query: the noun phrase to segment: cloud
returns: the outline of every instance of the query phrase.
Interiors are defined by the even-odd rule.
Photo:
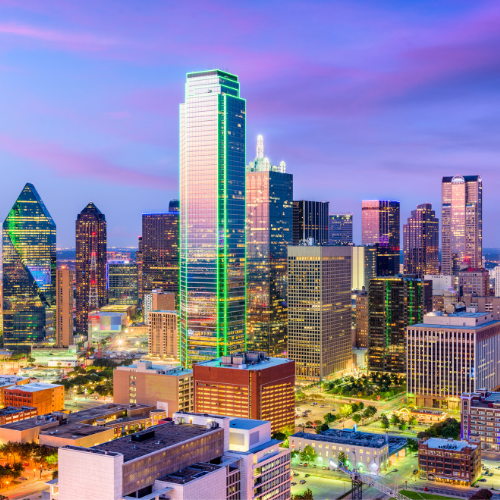
[[[157,189],[178,189],[178,178],[149,174],[146,169],[140,172],[121,167],[96,156],[88,154],[81,154],[69,151],[55,144],[44,144],[31,140],[13,138],[5,135],[0,135],[0,148],[17,156],[31,160],[36,163],[44,165],[47,169],[62,177],[103,180],[113,184],[152,188]]]

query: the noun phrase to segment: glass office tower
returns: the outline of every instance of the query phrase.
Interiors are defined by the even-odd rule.
[[[138,268],[136,263],[127,261],[108,261],[108,303],[111,305],[137,305],[138,299]]]
[[[303,241],[312,239],[312,244],[317,245],[329,245],[329,202],[319,202],[303,200],[298,201],[293,201],[293,245],[298,245]]]
[[[12,346],[40,342],[45,338],[46,309],[55,306],[56,296],[56,225],[33,185],[27,183],[13,206],[3,224],[3,312],[4,346]]]
[[[218,69],[188,74],[185,89],[185,102],[180,105],[180,336],[181,362],[183,366],[245,349],[245,117],[246,101],[240,97],[238,77]]]
[[[329,214],[329,245],[348,245],[353,243],[353,213],[342,213],[340,214]]]
[[[293,204],[293,176],[286,173],[286,165],[283,161],[277,166],[272,166],[267,158],[264,159],[263,138],[259,135],[257,147],[257,158],[247,165],[246,180],[247,232],[246,240],[247,257],[247,349],[263,351],[272,356],[285,356],[287,349],[287,322],[286,299],[287,267],[287,247],[292,244]]]

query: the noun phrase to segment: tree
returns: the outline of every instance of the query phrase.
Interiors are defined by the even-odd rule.
[[[328,413],[324,415],[324,419],[325,423],[331,423],[335,421],[336,420],[336,416],[335,415],[331,413]]]
[[[413,426],[417,425],[418,422],[415,416],[411,416],[411,418],[409,420],[409,425]]]
[[[358,423],[360,422],[362,417],[361,416],[359,413],[352,415],[352,419],[356,424],[360,424]]]
[[[363,402],[359,402],[358,405],[359,410],[363,410],[364,408],[364,404]]]
[[[314,500],[312,491],[308,488],[301,494],[291,495],[291,500]]]
[[[481,488],[472,495],[469,500],[488,500],[492,498],[493,494],[490,490],[483,488]]]
[[[316,428],[316,433],[319,434],[328,430],[329,430],[329,427],[327,423],[324,423],[322,424]]]
[[[407,440],[407,447],[409,452],[418,452],[418,441],[410,438],[410,439]]]
[[[382,428],[387,429],[390,427],[390,423],[388,418],[386,414],[383,414],[381,418],[381,424]]]
[[[390,420],[390,423],[395,426],[400,424],[401,422],[400,418],[394,413],[393,413]]]
[[[375,406],[371,405],[370,404],[367,408],[367,410],[370,410],[370,412],[372,415],[372,416],[376,414],[378,410],[377,409]]]
[[[301,451],[299,456],[302,461],[307,462],[312,462],[316,459],[317,455],[314,449],[310,445],[306,445],[303,451]]]
[[[287,439],[287,435],[283,432],[279,431],[271,435],[272,439],[275,439],[280,441],[284,441]]]
[[[403,430],[402,431],[407,429],[408,425],[407,425],[406,421],[402,420],[400,424],[399,425],[399,430]]]
[[[345,404],[341,406],[340,406],[339,410],[343,417],[347,418],[348,416],[352,414],[352,406],[349,404]]]

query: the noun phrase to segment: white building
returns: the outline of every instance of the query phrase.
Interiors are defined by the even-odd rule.
[[[423,280],[428,280],[432,281],[432,289],[433,295],[442,295],[442,293],[436,293],[444,290],[454,286],[454,281],[455,277],[450,275],[425,275]]]

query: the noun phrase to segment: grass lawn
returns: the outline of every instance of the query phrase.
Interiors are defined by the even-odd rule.
[[[452,497],[442,496],[433,494],[414,492],[416,491],[401,490],[400,493],[404,495],[413,500],[420,500],[424,499],[429,500],[457,500],[456,498]]]

